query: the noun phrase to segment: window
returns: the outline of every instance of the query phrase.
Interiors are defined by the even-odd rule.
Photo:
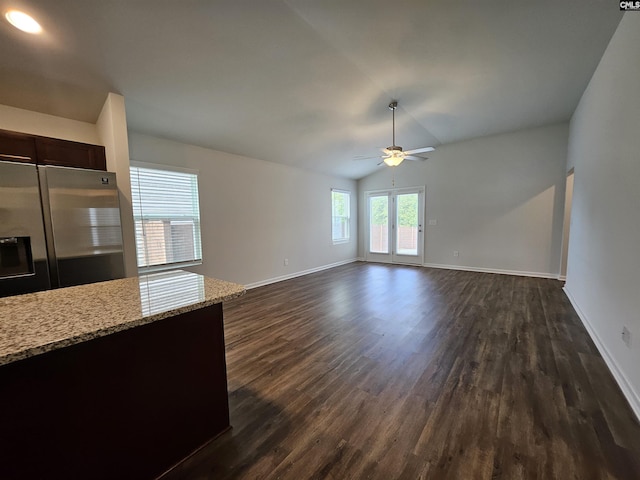
[[[350,192],[334,189],[332,189],[332,239],[334,244],[348,242],[350,237]]]
[[[202,262],[197,173],[185,171],[159,169],[145,166],[130,166],[131,176],[132,204],[134,217],[138,268],[142,272],[196,264]]]

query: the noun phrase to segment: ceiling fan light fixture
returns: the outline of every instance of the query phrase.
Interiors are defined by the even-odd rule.
[[[399,165],[403,162],[404,158],[404,155],[400,152],[394,151],[391,155],[385,158],[384,157],[384,162],[386,165],[394,167]]]
[[[368,157],[371,158],[382,158],[382,162],[378,163],[378,165],[384,164],[393,167],[398,166],[405,160],[416,161],[427,160],[427,158],[417,155],[418,154],[433,151],[435,148],[431,146],[417,148],[405,151],[402,146],[396,145],[395,140],[395,111],[398,107],[398,103],[396,100],[392,100],[388,106],[392,113],[392,145],[382,149],[383,155],[380,157]],[[360,155],[360,158],[354,158],[354,160],[364,159]]]

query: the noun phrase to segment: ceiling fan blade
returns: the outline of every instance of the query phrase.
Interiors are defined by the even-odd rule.
[[[412,160],[423,161],[429,159],[425,157],[424,157],[409,155],[405,155],[404,158],[406,160]]]
[[[435,150],[435,148],[431,146],[427,146],[429,147],[424,147],[405,151],[406,154],[410,155],[419,153],[423,153],[430,152]]]
[[[382,157],[379,155],[375,155],[377,156],[366,156],[368,157],[361,156],[357,156],[353,158],[354,161],[367,160],[374,159],[378,159]]]

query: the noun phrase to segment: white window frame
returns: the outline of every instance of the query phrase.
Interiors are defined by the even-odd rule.
[[[202,248],[199,198],[199,171],[174,166],[134,161],[130,161],[130,175],[132,202],[134,222],[134,232],[136,236],[136,262],[139,262],[138,247],[139,241],[137,230],[135,227],[137,221],[144,219],[144,214],[141,215],[134,206],[134,196],[140,193],[133,187],[137,183],[131,169],[136,168],[150,169],[168,172],[184,173],[196,176],[196,184],[197,194],[194,207],[197,207],[197,217],[192,217],[195,222],[194,242],[194,259],[187,261],[174,262],[151,265],[138,265],[138,273],[148,273],[166,270],[170,270],[202,264]],[[174,220],[180,221],[179,217]]]
[[[334,245],[347,243],[350,241],[351,221],[351,192],[347,190],[331,188],[331,237]],[[335,219],[337,216],[335,215],[334,194],[335,193],[346,195],[346,199],[347,203],[346,208],[347,212],[345,225],[346,227],[346,236],[335,238],[335,228],[336,224]],[[341,219],[346,217],[340,216]]]

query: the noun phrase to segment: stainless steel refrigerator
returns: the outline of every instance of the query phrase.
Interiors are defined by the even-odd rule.
[[[0,161],[0,297],[119,278],[124,277],[123,247],[115,173],[91,170]]]

